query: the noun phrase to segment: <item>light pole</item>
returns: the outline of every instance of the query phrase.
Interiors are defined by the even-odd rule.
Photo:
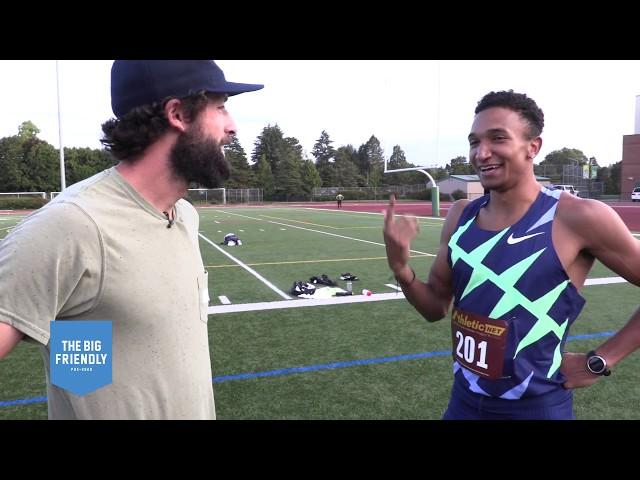
[[[60,159],[61,192],[65,191],[66,185],[64,155],[64,150],[62,138],[61,110],[60,107],[60,82],[59,63],[57,59],[56,61],[57,97],[58,115],[59,137]]]

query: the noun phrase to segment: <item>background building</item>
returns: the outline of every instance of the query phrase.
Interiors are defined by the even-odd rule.
[[[623,150],[621,174],[621,200],[630,200],[632,191],[636,186],[640,186],[640,94],[636,98],[635,121],[634,135],[623,135]]]
[[[451,194],[456,190],[460,190],[466,194],[466,198],[472,200],[484,195],[484,190],[480,182],[478,175],[472,174],[467,175],[450,175],[450,177],[438,183],[440,189],[440,193],[445,194]],[[536,176],[536,180],[544,186],[552,185],[550,179],[546,177]]]

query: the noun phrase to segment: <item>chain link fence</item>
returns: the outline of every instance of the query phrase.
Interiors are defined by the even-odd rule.
[[[343,194],[346,200],[378,200],[387,199],[390,193],[394,193],[398,198],[410,196],[416,196],[428,191],[425,183],[420,184],[408,185],[395,185],[376,187],[317,187],[313,189],[312,198],[313,201],[320,201],[335,200],[335,196],[339,193]]]
[[[602,198],[604,191],[604,182],[595,180],[597,170],[594,166],[576,165],[534,165],[534,174],[549,178],[552,184],[557,185],[573,185],[575,189],[579,191],[579,196],[585,198]]]
[[[245,189],[226,189],[226,197],[227,203],[232,203],[236,204],[241,203],[263,203],[263,189],[259,188],[249,188]]]

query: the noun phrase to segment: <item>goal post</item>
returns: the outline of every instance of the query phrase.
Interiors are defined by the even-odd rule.
[[[432,215],[436,217],[440,217],[439,187],[431,175],[427,170],[438,168],[436,165],[431,165],[419,166],[395,169],[388,169],[388,159],[384,158],[384,173],[396,173],[412,171],[419,171],[428,177],[427,186],[430,182],[432,184],[431,191]]]
[[[3,198],[39,198],[46,199],[46,192],[0,192],[0,196]]]

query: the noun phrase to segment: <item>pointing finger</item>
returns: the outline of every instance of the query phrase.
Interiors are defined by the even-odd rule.
[[[389,198],[389,203],[384,213],[384,217],[385,225],[393,222],[394,216],[395,199],[395,195],[391,194]]]

